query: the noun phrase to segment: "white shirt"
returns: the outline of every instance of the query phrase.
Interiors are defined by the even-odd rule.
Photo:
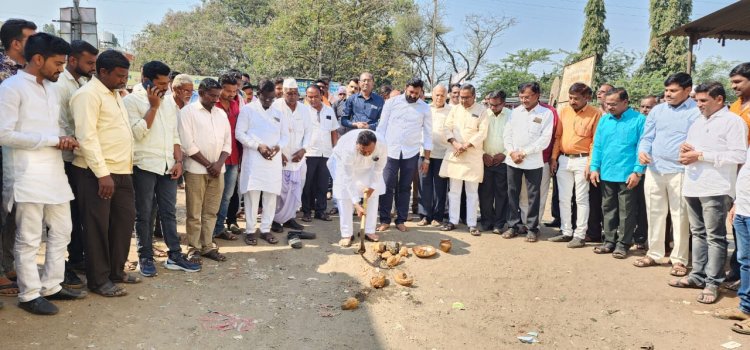
[[[271,108],[275,109],[280,112],[287,120],[286,125],[288,128],[289,138],[289,142],[281,148],[281,152],[287,157],[287,163],[283,170],[290,171],[298,171],[306,161],[305,156],[298,162],[292,162],[292,154],[303,148],[307,151],[312,137],[312,131],[313,127],[311,123],[310,112],[310,108],[302,103],[298,102],[293,112],[283,99],[277,99],[273,104]]]
[[[363,156],[357,149],[356,139],[366,129],[356,129],[348,132],[339,139],[327,164],[333,179],[332,193],[334,198],[341,200],[350,200],[354,203],[358,203],[363,196],[365,190],[369,188],[374,189],[372,196],[382,195],[385,191],[385,185],[383,175],[383,171],[387,162],[387,151],[385,146],[378,136],[375,149],[371,155]]]
[[[64,131],[66,136],[74,136],[75,132],[75,124],[73,116],[70,110],[70,100],[73,94],[88,81],[83,76],[76,80],[70,72],[66,69],[60,75],[58,81],[52,84],[57,88],[60,104],[60,124]],[[63,159],[67,162],[72,162],[75,157],[74,156],[73,151],[63,151]]]
[[[542,168],[544,164],[542,153],[549,145],[553,131],[554,116],[551,110],[538,104],[528,112],[522,104],[513,110],[503,132],[504,144],[505,149],[508,154],[514,151],[520,151],[526,154],[525,158],[519,165],[512,161],[510,155],[506,158],[505,163],[510,166],[521,169],[533,169]]]
[[[258,147],[262,144],[272,148],[278,145],[281,150],[285,147],[289,139],[289,128],[286,124],[288,119],[283,116],[281,112],[274,108],[264,109],[259,101],[255,100],[241,108],[236,125],[235,134],[237,141],[243,145],[243,154],[239,179],[239,193],[243,194],[254,190],[277,194],[281,194],[282,172],[282,159],[281,154],[277,154],[270,160],[264,158],[258,151]]]
[[[414,157],[420,152],[420,148],[427,150],[432,150],[432,119],[430,107],[419,98],[415,103],[410,103],[406,100],[405,95],[401,94],[390,99],[384,105],[380,120],[376,129],[380,140],[384,140],[387,146],[388,157],[394,159],[406,159]]]
[[[331,132],[337,130],[339,126],[334,110],[330,107],[323,104],[320,112],[312,107],[309,108],[312,127],[311,140],[305,156],[310,157],[330,157],[332,152],[333,146],[331,136]]]
[[[743,216],[750,217],[750,165],[746,161],[737,175],[736,186],[736,199],[734,203],[735,207],[735,213]],[[746,158],[750,160],[750,147],[746,153]]]
[[[37,83],[35,76],[19,70],[17,74],[5,80],[0,86],[0,110],[2,114],[0,121],[0,143],[2,147],[4,180],[3,189],[4,208],[10,212],[14,202],[50,204],[62,204],[74,198],[65,173],[61,151],[55,147],[59,144],[59,137],[65,135],[60,125],[60,105],[56,87],[49,80],[43,80],[42,84]]]
[[[446,150],[451,146],[444,137],[445,131],[445,121],[452,107],[447,103],[441,108],[437,108],[433,105],[431,105],[432,128],[432,148],[430,158],[439,159],[443,160]]]
[[[696,119],[688,130],[686,142],[694,147],[696,151],[703,152],[703,161],[698,161],[686,166],[683,184],[682,195],[686,197],[702,197],[726,195],[734,197],[735,193],[734,189],[738,164],[745,164],[747,145],[747,126],[741,118],[724,107],[708,118],[702,116]]]
[[[145,116],[150,107],[146,90],[130,93],[122,99],[127,111],[134,139],[134,165],[142,170],[161,175],[167,174],[169,169],[175,165],[174,153],[174,145],[181,145],[177,126],[179,108],[172,95],[163,97],[150,128],[148,128]]]
[[[208,174],[207,169],[201,164],[189,157],[199,152],[211,163],[218,161],[222,152],[231,154],[232,148],[231,128],[226,113],[220,108],[213,106],[210,111],[206,110],[200,102],[197,101],[182,108],[179,113],[178,128],[183,151],[186,156],[184,163],[185,171],[196,174]],[[221,173],[225,171],[224,165],[222,165]]]

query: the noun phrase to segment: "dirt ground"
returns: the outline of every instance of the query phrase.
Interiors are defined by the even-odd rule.
[[[441,238],[452,238],[453,250],[428,260],[410,256],[399,267],[416,277],[411,289],[395,284],[390,271],[385,271],[390,284],[383,289],[371,290],[368,282],[376,270],[367,263],[375,260],[370,245],[364,259],[356,253],[357,244],[347,249],[338,248],[338,220],[331,222],[314,221],[307,229],[318,234],[317,240],[305,241],[306,247],[294,251],[282,238],[279,245],[246,246],[240,241],[222,243],[221,251],[229,258],[225,263],[206,261],[201,272],[191,274],[166,270],[158,258],[158,276],[128,287],[129,296],[109,299],[94,295],[78,301],[56,302],[62,311],[55,317],[33,316],[17,308],[15,298],[3,298],[6,307],[0,311],[0,339],[3,349],[242,349],[246,348],[281,349],[647,349],[650,344],[655,349],[722,349],[721,344],[734,340],[750,348],[750,339],[730,331],[731,321],[716,320],[708,313],[716,308],[737,306],[738,298],[725,292],[717,305],[703,305],[695,301],[699,290],[681,290],[668,287],[668,267],[639,269],[631,265],[637,254],[623,261],[593,254],[591,247],[573,250],[551,242],[526,243],[522,238],[507,240],[486,232],[480,237],[469,236],[464,225],[449,233],[408,224],[410,231],[402,234],[394,228],[382,237],[412,246],[418,244],[438,245]],[[368,294],[358,310],[344,311],[339,308],[346,297]],[[525,345],[516,337],[537,331],[539,343]],[[180,229],[184,234],[184,196],[180,190]],[[543,229],[542,239],[556,234],[553,230]],[[136,260],[135,247],[131,247],[131,260]]]

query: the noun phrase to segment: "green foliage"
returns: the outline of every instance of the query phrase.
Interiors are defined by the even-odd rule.
[[[658,72],[666,75],[687,70],[687,63],[688,43],[686,38],[682,37],[663,36],[662,34],[687,23],[692,10],[692,0],[650,0],[650,14],[649,21],[651,28],[649,48],[640,70],[643,74]]]
[[[559,75],[559,72],[538,75],[530,72],[531,68],[536,64],[550,62],[552,57],[556,52],[546,49],[522,49],[518,51],[510,54],[498,64],[492,64],[488,66],[488,73],[479,85],[480,96],[494,90],[504,90],[508,96],[517,95],[518,85],[525,82],[538,81],[542,87],[542,97],[549,93],[549,88],[554,77]]]
[[[717,81],[723,84],[728,93],[727,98],[727,102],[732,104],[738,97],[733,93],[729,93],[731,89],[731,84],[729,78],[729,72],[740,62],[734,61],[727,61],[719,57],[715,56],[714,57],[710,57],[697,66],[693,75],[693,82],[695,86],[702,83]]]
[[[586,20],[585,20],[583,33],[579,45],[579,52],[575,60],[576,61],[592,56],[596,56],[595,76],[599,76],[603,65],[602,60],[605,54],[607,53],[610,40],[609,32],[604,25],[606,17],[606,12],[604,0],[589,0],[586,5],[584,11]]]

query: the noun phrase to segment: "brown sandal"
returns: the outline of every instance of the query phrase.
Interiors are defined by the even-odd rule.
[[[669,273],[673,276],[680,277],[686,276],[688,273],[687,267],[683,264],[681,263],[675,263],[671,269]]]
[[[227,258],[222,254],[218,252],[218,249],[213,249],[201,255],[203,256],[210,259],[218,262],[222,262],[227,260]]]
[[[270,244],[276,244],[278,243],[278,239],[271,233],[270,232],[266,233],[262,233],[260,234],[260,238],[264,240]]]
[[[644,256],[644,257],[638,259],[633,262],[633,265],[640,268],[645,267],[657,266],[660,264],[657,262],[652,258],[648,256]],[[685,275],[682,275],[678,277],[681,277]]]

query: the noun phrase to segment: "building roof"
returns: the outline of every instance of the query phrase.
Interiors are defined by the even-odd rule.
[[[750,40],[750,7],[750,0],[741,0],[733,4],[663,34],[671,36],[687,36],[695,40],[703,38],[713,38],[721,40]]]

